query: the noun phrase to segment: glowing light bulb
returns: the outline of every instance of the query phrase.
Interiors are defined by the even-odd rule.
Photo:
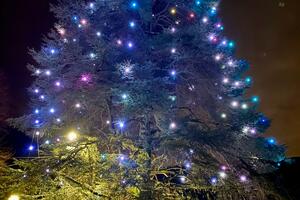
[[[222,179],[226,178],[227,174],[223,171],[221,171],[220,173],[219,171],[219,175]]]
[[[230,42],[229,41],[228,46],[232,48],[233,46],[234,48],[234,42]]]
[[[48,70],[44,73],[48,76],[52,75],[51,74],[50,70]]]
[[[245,175],[241,175],[240,178],[241,183],[242,182],[246,182],[247,181],[247,177]]]
[[[20,199],[19,195],[13,194],[9,196],[8,200],[20,200]]]
[[[259,97],[257,96],[253,96],[251,99],[252,102],[255,103],[259,102]]]
[[[196,1],[196,5],[200,6],[199,5],[202,3],[200,2],[202,1],[198,0]]]
[[[96,32],[96,34],[99,38],[101,36],[101,32],[97,31],[99,32]]]
[[[241,108],[245,110],[248,109],[248,105],[245,103],[244,102],[241,106]]]
[[[40,99],[44,100],[46,98],[44,97],[46,96],[42,95],[41,94]]]
[[[77,108],[81,108],[81,104],[80,103],[76,103],[78,104],[75,104],[76,109]]]
[[[231,106],[235,108],[238,107],[239,103],[236,101],[232,101],[231,104]]]
[[[122,99],[125,100],[129,97],[128,96],[127,94],[122,94]]]
[[[39,133],[41,132],[37,131],[36,130],[35,135],[39,136],[41,134]]]
[[[177,126],[175,122],[171,122],[169,126],[170,129],[176,129]]]
[[[51,143],[49,142],[51,141],[47,140],[46,139],[45,144],[49,145]]]
[[[224,78],[223,81],[224,85],[225,84],[229,83],[229,79],[228,78]]]
[[[172,70],[171,73],[172,76],[176,76],[176,71],[174,70]]]
[[[224,165],[222,165],[221,168],[221,170],[225,171],[226,169],[227,171],[227,167]]]
[[[87,20],[85,19],[83,19],[80,21],[81,25],[87,25]]]
[[[90,3],[89,6],[92,10],[95,6],[95,4],[94,3]]]
[[[250,128],[247,126],[245,127],[243,127],[242,132],[246,134],[246,132],[247,134]]]
[[[90,53],[89,55],[91,59],[93,59],[97,56],[93,53]]]
[[[186,162],[184,165],[186,169],[191,169],[192,166],[190,162]]]
[[[48,168],[44,171],[46,171],[46,173],[50,173],[50,169]]]
[[[39,93],[39,89],[35,89],[34,91],[35,93]]]
[[[38,68],[35,72],[36,74],[40,74],[41,72]]]
[[[226,119],[227,117],[228,116],[224,113],[222,113],[221,116],[221,118]]]
[[[175,15],[177,11],[176,12],[176,8],[171,8],[170,13],[173,15]]]
[[[34,150],[34,146],[32,145],[31,144],[28,148],[29,151],[33,151]]]
[[[179,179],[181,183],[185,183],[186,181],[186,177],[182,176],[180,176]]]
[[[122,41],[119,39],[118,38],[117,43],[118,45],[122,45]]]
[[[50,52],[51,54],[55,54],[56,52],[56,50],[55,49],[51,49]]]
[[[67,139],[72,142],[73,141],[75,141],[78,137],[77,133],[73,131],[69,132],[67,135]]]
[[[267,141],[270,145],[272,145],[276,144],[276,140],[273,138],[268,138]]]
[[[123,121],[119,121],[118,124],[119,128],[122,128],[120,129],[124,128],[125,124]]]
[[[131,7],[132,8],[136,8],[137,6],[137,2],[133,1],[133,3],[132,1],[130,5]]]
[[[128,42],[127,45],[130,49],[131,48],[133,47],[133,43],[132,42]]]
[[[207,17],[203,17],[202,20],[203,23],[207,23],[208,22],[208,18]]]
[[[58,81],[56,81],[55,84],[57,87],[61,86],[61,83]]]
[[[107,119],[106,124],[110,124],[110,121],[108,120]]]
[[[172,54],[176,53],[176,49],[174,48],[172,48],[171,51]]]
[[[132,22],[129,22],[129,26],[132,28],[136,27],[135,26],[135,22],[134,21],[130,21]]]
[[[240,86],[240,82],[239,81],[235,81],[237,82],[234,82],[234,84],[236,87]]]
[[[222,57],[220,54],[217,54],[215,57],[216,62],[217,61],[220,61]]]
[[[190,13],[189,16],[191,18],[195,18],[195,14],[194,13]]]
[[[52,107],[49,111],[50,113],[54,113],[55,111],[54,107],[53,109]]]
[[[56,119],[57,122],[61,122],[61,119],[59,118]]]
[[[216,184],[218,180],[217,179],[216,177],[212,177],[210,180],[210,183],[214,185]]]
[[[176,28],[174,27],[172,27],[171,30],[172,33],[175,33],[176,32]]]
[[[35,120],[35,124],[39,124],[41,122],[39,120]]]

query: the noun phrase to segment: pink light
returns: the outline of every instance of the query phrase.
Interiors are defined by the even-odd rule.
[[[87,83],[89,83],[90,82],[92,78],[90,74],[82,74],[80,78],[81,81]]]
[[[85,19],[83,19],[79,22],[83,25],[86,25],[87,24],[87,20]]]
[[[240,178],[241,183],[242,182],[246,182],[247,181],[247,177],[245,175],[241,175]]]

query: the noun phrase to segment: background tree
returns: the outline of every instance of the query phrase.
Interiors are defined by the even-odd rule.
[[[248,66],[246,62],[234,58],[234,43],[220,34],[224,28],[217,16],[218,1],[191,1],[183,0],[129,1],[125,0],[105,1],[99,0],[87,3],[82,1],[62,2],[52,8],[58,20],[54,30],[45,39],[40,51],[32,50],[31,53],[36,63],[28,66],[36,79],[29,91],[33,94],[32,103],[33,113],[10,121],[13,125],[32,136],[32,144],[28,146],[30,154],[29,159],[19,159],[14,162],[14,167],[5,169],[2,188],[4,196],[16,193],[28,198],[56,199],[63,195],[66,199],[135,199],[235,199],[248,198],[265,199],[273,190],[264,186],[259,174],[275,170],[284,158],[284,148],[276,144],[275,139],[260,136],[270,124],[270,120],[256,110],[259,101],[259,97],[244,98],[244,91],[251,85],[252,79],[243,75]]]

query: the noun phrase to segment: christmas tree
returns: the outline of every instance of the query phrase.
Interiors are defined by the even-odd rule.
[[[235,43],[221,35],[224,28],[217,15],[219,1],[213,0],[132,0],[97,0],[89,2],[79,1],[63,1],[51,7],[58,20],[54,28],[45,39],[41,49],[29,51],[36,62],[28,66],[36,78],[29,91],[32,95],[31,103],[33,112],[22,117],[10,120],[12,125],[32,137],[32,143],[28,145],[28,157],[15,159],[10,165],[1,167],[1,198],[19,199],[265,199],[270,195],[274,198],[280,198],[271,187],[266,185],[261,175],[276,170],[284,158],[284,148],[276,143],[275,139],[261,136],[270,125],[270,120],[257,110],[260,99],[256,96],[247,97],[244,91],[252,85],[252,79],[244,74],[248,67],[247,62],[234,58]]]

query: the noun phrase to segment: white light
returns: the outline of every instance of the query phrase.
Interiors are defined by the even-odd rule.
[[[256,129],[252,128],[250,131],[251,134],[256,134]]]
[[[49,173],[50,171],[51,170],[47,168],[45,171],[47,172],[45,173]]]
[[[53,109],[52,107],[49,111],[50,113],[54,113],[55,111],[54,107]]]
[[[221,171],[220,173],[219,171],[219,176],[224,179],[225,177],[226,179],[226,175],[227,176],[225,172]]]
[[[229,62],[228,60],[228,65],[231,66],[235,65],[234,64],[234,63],[231,59]]]
[[[120,121],[122,122],[119,122],[118,124],[121,129],[124,128],[125,125],[124,122]]]
[[[221,116],[221,118],[225,119],[226,117],[227,119],[227,115],[224,113],[222,113]]]
[[[96,34],[99,38],[101,36],[101,32],[97,32]]]
[[[41,134],[39,133],[41,132],[37,131],[36,130],[35,135],[39,136]]]
[[[122,96],[122,100],[123,98],[124,100],[127,99],[128,95],[127,97],[127,94],[123,94]]]
[[[229,79],[228,78],[224,78],[223,81],[223,83],[227,84],[228,82],[229,84]]]
[[[69,141],[75,141],[76,140],[78,136],[77,135],[74,131],[72,131],[68,133],[67,138]]]
[[[129,48],[132,48],[133,47],[133,43],[132,42],[128,42],[128,44],[127,44]]]
[[[243,108],[241,109],[245,109],[243,110],[248,109],[248,105],[245,103],[243,103],[241,107]]]
[[[35,93],[39,93],[39,89],[35,89],[34,91]]]
[[[51,141],[47,140],[46,139],[45,144],[49,145],[47,144],[50,144],[50,142]]]
[[[171,51],[171,53],[174,53],[172,54],[176,53],[176,49],[174,48],[172,48]]]
[[[179,178],[181,183],[185,183],[186,181],[186,177],[182,176]]]
[[[75,106],[76,108],[80,108],[81,106],[80,102],[79,104],[78,102]]]
[[[217,61],[220,61],[222,57],[220,54],[217,54],[215,57],[216,62]]]
[[[208,22],[208,18],[207,17],[203,17],[202,21],[203,23],[207,23]]]
[[[177,127],[176,124],[177,123],[172,122],[171,124],[170,122],[169,128],[171,129],[175,129]]]
[[[46,98],[44,97],[46,96],[42,95],[39,97],[43,100]]]
[[[135,27],[135,22],[132,21],[129,23],[130,27],[133,27],[131,28]]]
[[[175,33],[176,29],[175,27],[172,27],[171,30],[172,33]]]
[[[51,49],[50,53],[51,51],[51,54],[55,54],[56,50],[55,52],[55,49]]]
[[[237,81],[233,84],[238,87],[239,85],[240,87],[240,83],[241,82]]]
[[[176,71],[174,70],[172,70],[171,73],[172,76],[175,76],[176,75]]]
[[[117,43],[118,45],[122,45],[122,41],[119,39],[118,38]]]
[[[233,101],[231,104],[231,106],[235,108],[238,107],[239,103],[237,101]]]
[[[246,182],[247,181],[247,177],[243,175],[240,176],[240,181],[242,182]]]
[[[28,149],[30,150],[28,151],[30,151],[34,150],[34,146],[32,145],[30,145]]]
[[[61,119],[59,118],[56,119],[57,122],[61,122]]]
[[[90,58],[92,58],[92,59],[96,57],[97,56],[93,53],[90,53]]]
[[[35,71],[36,74],[40,74],[41,72],[39,69]]]
[[[242,132],[246,134],[246,132],[247,134],[250,128],[246,126],[246,128],[245,126],[242,130]]]
[[[59,87],[61,84],[58,80],[57,82],[56,80],[55,85]]]
[[[94,6],[94,3],[90,3],[89,6],[90,8],[94,8],[95,4]]]
[[[52,75],[50,74],[52,73],[48,70],[44,73],[48,76]]]
[[[7,199],[10,200],[20,200],[20,197],[18,195],[14,194],[12,195]]]
[[[110,124],[110,121],[108,120],[107,119],[106,124]]]

